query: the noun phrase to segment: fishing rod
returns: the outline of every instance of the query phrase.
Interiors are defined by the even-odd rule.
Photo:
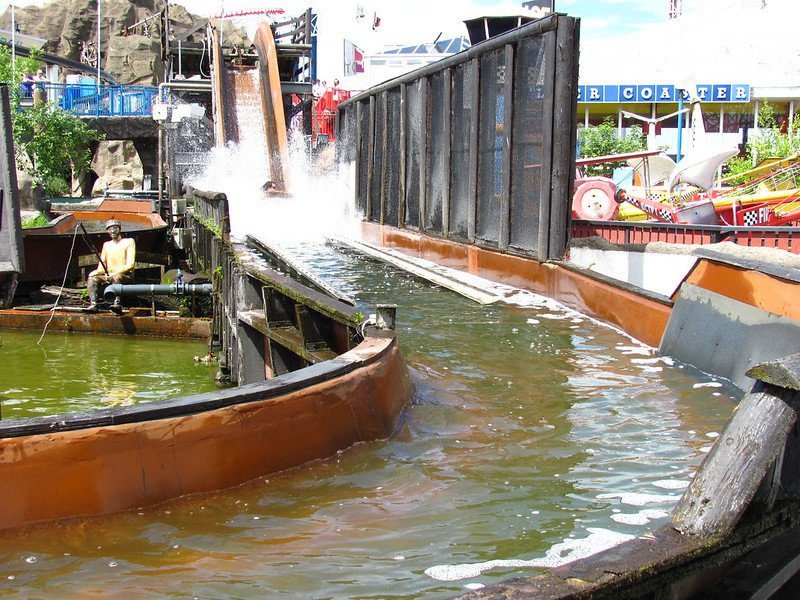
[[[82,231],[82,238],[85,243],[98,259],[100,264],[103,268],[107,277],[109,275],[109,271],[106,265],[101,256],[97,251],[94,245],[89,241],[88,237],[88,233],[83,223],[84,222],[79,222],[79,227]]]

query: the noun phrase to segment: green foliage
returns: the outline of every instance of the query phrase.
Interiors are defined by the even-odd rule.
[[[194,219],[200,223],[204,227],[209,230],[212,234],[219,238],[222,238],[222,230],[220,225],[212,220],[213,219],[203,217],[199,215],[195,214]]]
[[[734,157],[727,162],[727,172],[731,176],[744,173],[756,167],[761,160],[768,158],[784,158],[800,154],[800,120],[795,119],[792,130],[782,134],[778,126],[774,108],[767,101],[759,108],[758,129],[751,129],[749,133],[745,157]],[[734,177],[727,182],[732,185],[742,184],[749,178],[745,175],[741,177]]]
[[[747,145],[747,153],[751,160],[751,166],[755,166],[760,160],[770,157],[784,158],[800,152],[800,135],[798,135],[798,127],[800,121],[795,120],[792,130],[786,133],[781,133],[776,120],[774,108],[766,101],[759,109],[758,129],[750,132]]]
[[[366,318],[364,314],[362,312],[358,311],[353,314],[353,319],[356,325],[360,325]]]
[[[29,57],[16,56],[13,67],[11,49],[6,46],[0,46],[0,81],[9,84],[12,100],[17,100],[17,96],[19,92],[19,85],[25,73],[34,74],[38,69],[42,67],[41,52],[36,49],[32,49]]]
[[[92,157],[90,147],[91,143],[104,138],[101,134],[89,128],[79,117],[46,103],[42,103],[22,111],[16,112],[14,116],[13,131],[18,155],[25,154],[30,162],[18,161],[19,166],[25,168],[29,174],[43,184],[48,195],[63,196],[69,193],[69,183],[76,176],[88,170]]]
[[[40,212],[34,217],[29,218],[22,220],[22,226],[24,229],[29,228],[41,227],[45,226],[49,224],[49,220],[44,214]]]
[[[42,182],[44,192],[47,197],[67,197],[71,196],[71,184],[59,176],[48,176]]]
[[[610,116],[606,117],[600,125],[579,129],[581,156],[585,158],[640,151],[646,148],[646,139],[642,132],[641,127],[637,126],[631,127],[629,133],[621,137],[617,136],[617,128]],[[621,162],[590,166],[586,167],[586,174],[591,176],[598,175],[610,177],[614,169],[625,164]]]

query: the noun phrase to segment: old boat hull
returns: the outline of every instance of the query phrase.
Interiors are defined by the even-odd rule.
[[[146,211],[136,212],[137,206],[145,203],[126,201],[106,201],[96,210],[72,211],[65,213],[45,227],[32,228],[23,230],[23,244],[25,260],[25,269],[19,280],[23,282],[62,282],[66,269],[68,280],[79,280],[79,256],[94,253],[83,240],[79,232],[76,238],[76,228],[79,223],[92,223],[93,227],[86,225],[89,232],[86,237],[98,252],[109,238],[104,229],[96,225],[112,218],[121,221],[123,234],[136,240],[137,252],[162,253],[166,250],[168,226],[159,215],[149,212],[149,202]]]
[[[153,404],[0,423],[0,473],[6,492],[0,507],[0,529],[43,521],[102,515],[151,506],[182,496],[224,489],[332,455],[359,442],[388,438],[411,394],[411,384],[394,336],[368,337],[354,349],[331,360],[261,383]]]

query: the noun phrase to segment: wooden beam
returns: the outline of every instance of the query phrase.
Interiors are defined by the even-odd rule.
[[[676,506],[672,520],[674,527],[682,533],[703,537],[730,534],[756,494],[762,481],[780,456],[797,419],[797,414],[792,406],[797,400],[797,392],[765,384],[757,383],[752,392],[746,395],[715,445],[704,461],[686,492]]]

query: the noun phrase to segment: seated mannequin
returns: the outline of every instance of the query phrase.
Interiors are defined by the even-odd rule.
[[[121,223],[114,218],[106,222],[106,229],[111,239],[103,245],[100,257],[100,265],[88,275],[87,288],[89,293],[90,303],[89,310],[96,310],[99,297],[99,283],[123,283],[132,281],[136,254],[135,241],[131,238],[123,238],[121,234]],[[114,304],[119,307],[118,296]]]

